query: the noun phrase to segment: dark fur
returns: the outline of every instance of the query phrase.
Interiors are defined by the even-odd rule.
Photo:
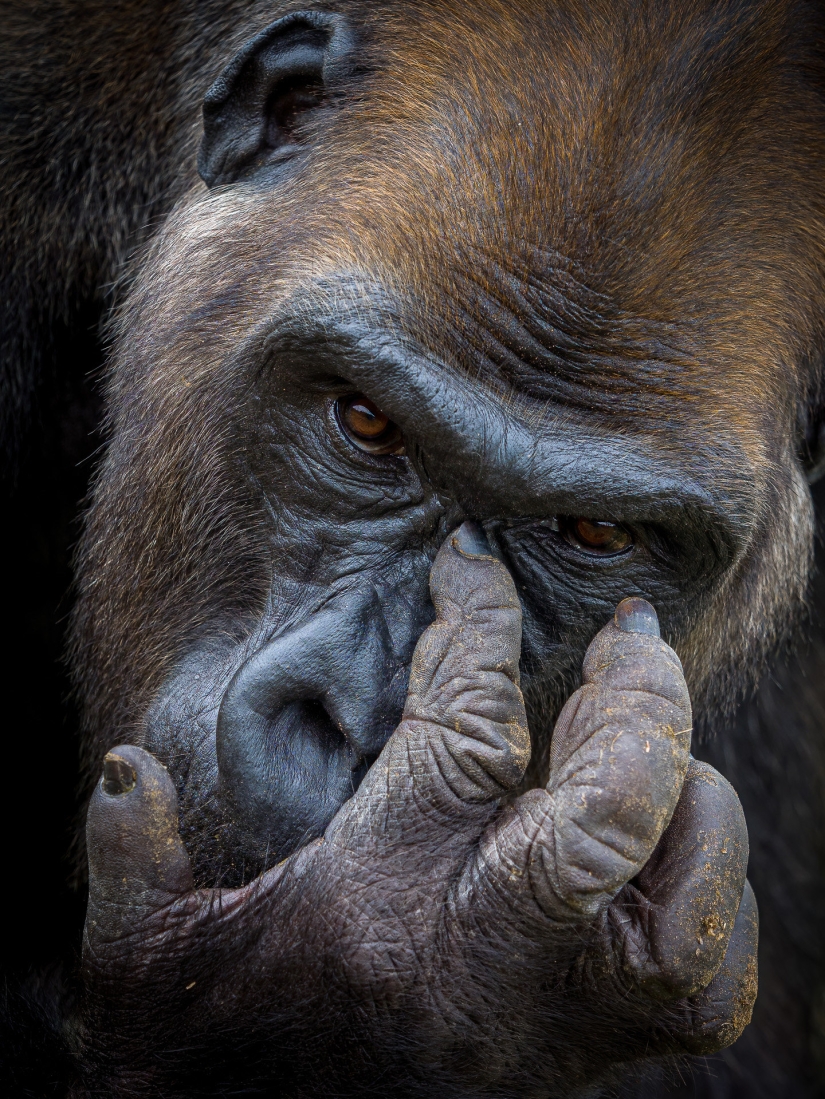
[[[728,699],[742,669],[728,666],[727,649],[752,666],[785,630],[804,578],[806,525],[789,482],[778,483],[773,448],[800,444],[818,415],[823,315],[823,197],[822,14],[816,5],[738,4],[673,6],[628,42],[628,68],[612,88],[599,87],[601,37],[578,39],[570,30],[578,19],[608,25],[613,5],[575,8],[531,48],[579,51],[579,104],[602,97],[613,109],[570,114],[559,179],[558,208],[585,194],[577,224],[585,239],[564,242],[603,274],[600,296],[581,295],[577,270],[559,254],[547,258],[566,299],[550,305],[576,322],[554,342],[555,358],[534,362],[519,352],[528,337],[541,339],[534,302],[517,301],[527,331],[501,334],[492,354],[484,332],[469,328],[469,345],[501,379],[528,396],[544,397],[547,373],[555,377],[554,399],[573,408],[623,400],[632,412],[659,410],[662,443],[673,428],[673,401],[713,401],[725,348],[716,347],[706,376],[687,369],[709,360],[701,326],[689,355],[668,345],[668,335],[692,309],[694,288],[679,281],[692,246],[707,248],[703,229],[715,216],[726,229],[718,252],[706,251],[702,268],[716,287],[715,308],[740,336],[725,365],[742,388],[725,396],[725,411],[751,445],[757,486],[747,505],[758,508],[742,569],[716,597],[716,614],[676,620],[671,629],[688,655],[696,698],[708,683]],[[56,6],[8,4],[3,14],[2,219],[4,451],[25,492],[37,418],[69,364],[95,369],[100,347],[84,352],[84,330],[99,324],[127,258],[193,182],[202,92],[239,45],[276,15],[269,7],[236,4]],[[133,728],[194,623],[224,615],[234,629],[255,601],[261,556],[239,486],[228,480],[213,415],[233,400],[229,378],[223,392],[201,389],[190,433],[173,469],[161,445],[140,502],[150,522],[129,532],[127,543],[110,542],[113,510],[97,504],[86,545],[86,575],[103,583],[107,599],[81,605],[77,659],[87,704],[85,780],[96,774],[101,750]],[[806,656],[764,687],[759,704],[721,731],[708,752],[741,792],[752,832],[754,881],[763,911],[763,992],[752,1029],[695,1086],[695,1095],[818,1095],[822,1071],[821,839],[822,762],[818,743],[821,653],[815,640]],[[458,142],[462,162],[434,168],[440,202],[416,226],[422,256],[405,257],[406,275],[421,297],[423,321],[442,331],[444,286],[469,271],[526,265],[531,261],[502,248],[496,223],[469,227],[434,269],[424,261],[461,213],[463,181],[481,168]],[[386,118],[389,136],[415,120],[450,66],[445,41],[484,42],[491,16],[448,5],[369,5],[363,16],[380,37],[403,25],[409,90],[393,88],[388,100],[406,98],[410,119]],[[496,141],[494,161],[503,183],[514,168],[512,116],[492,97],[482,112],[470,95],[469,117]],[[759,286],[731,286],[726,249],[746,251],[755,240],[764,248],[766,280]],[[479,53],[471,67],[483,87],[506,86],[512,57]],[[461,301],[479,316],[501,292],[500,272],[461,288]],[[194,526],[178,525],[174,505],[207,480],[210,502]],[[653,104],[635,96],[645,65],[672,73],[667,95]],[[614,292],[634,261],[649,265],[636,280],[647,296],[617,304]],[[668,174],[677,120],[693,141],[676,182]],[[764,162],[758,200],[734,174],[743,157]],[[148,397],[115,382],[113,424],[133,404],[150,409]],[[164,303],[149,250],[140,302],[145,310]],[[646,227],[669,223],[682,250],[660,249]],[[146,636],[139,674],[129,662],[129,634]],[[158,439],[169,438],[171,406],[157,406]],[[783,526],[794,530],[803,555],[783,552]],[[228,306],[243,295],[242,281],[226,281]],[[398,212],[380,206],[368,214],[391,224]],[[625,141],[629,118],[643,135],[636,146]],[[240,269],[254,244],[242,242],[235,256]],[[118,442],[127,469],[130,441],[121,429]],[[653,334],[633,318],[657,314]],[[739,220],[728,211],[738,200],[750,213]],[[116,455],[107,488],[119,492]],[[598,120],[600,132],[579,128],[582,118]],[[493,6],[492,16],[506,28],[507,10]],[[784,299],[784,271],[798,300]],[[647,181],[640,192],[622,188],[636,178]],[[16,693],[22,675],[11,669],[10,692]],[[149,538],[161,555],[146,559]],[[211,483],[202,455],[214,462]],[[521,64],[534,71],[527,47]],[[600,161],[583,156],[594,144]],[[432,188],[431,164],[421,174]],[[133,445],[147,443],[143,426]]]

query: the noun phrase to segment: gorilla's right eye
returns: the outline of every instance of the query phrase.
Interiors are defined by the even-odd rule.
[[[335,407],[337,420],[344,434],[360,449],[372,454],[383,455],[403,455],[405,451],[403,436],[399,427],[394,423],[369,399],[359,393],[337,399]]]

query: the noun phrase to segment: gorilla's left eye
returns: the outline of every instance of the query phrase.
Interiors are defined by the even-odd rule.
[[[621,525],[613,522],[576,517],[568,517],[560,522],[560,528],[568,542],[577,548],[594,555],[611,556],[625,552],[633,547],[633,539],[630,533]]]
[[[335,406],[338,423],[346,436],[360,449],[372,454],[384,455],[389,454],[402,456],[405,452],[404,441],[400,428],[370,400],[360,393],[346,396],[338,399]]]

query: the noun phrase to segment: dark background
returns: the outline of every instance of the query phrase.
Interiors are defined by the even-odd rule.
[[[89,308],[72,329],[58,325],[54,334],[54,359],[46,364],[30,432],[25,439],[17,473],[4,479],[0,575],[4,578],[2,681],[3,760],[2,833],[5,849],[4,972],[10,980],[78,952],[85,901],[82,890],[73,886],[72,843],[80,812],[78,803],[79,763],[78,715],[64,659],[65,635],[71,603],[72,552],[80,531],[80,514],[99,444],[100,403],[96,381],[102,356],[96,332],[99,317]]]

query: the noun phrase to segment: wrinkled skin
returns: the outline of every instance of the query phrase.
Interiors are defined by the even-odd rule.
[[[501,797],[518,786],[529,758],[529,735],[518,677],[522,610],[511,578],[473,524],[465,524],[441,549],[430,580],[437,616],[416,647],[403,719],[355,794],[336,815],[322,836],[241,890],[196,890],[187,852],[178,837],[176,791],[165,769],[142,749],[123,745],[110,753],[89,810],[90,895],[83,954],[96,1065],[88,1086],[175,1097],[211,1086],[286,1087],[288,1094],[363,1094],[374,1079],[386,1079],[387,1094],[525,1094],[564,1095],[603,1076],[612,1065],[653,1053],[708,1052],[732,1041],[748,1020],[755,993],[756,906],[745,878],[747,838],[739,800],[721,775],[690,757],[691,708],[679,660],[659,636],[655,613],[643,600],[626,600],[588,648],[582,686],[572,695],[555,726],[549,782],[497,810]],[[216,1035],[242,1044],[246,1057],[238,1078],[208,1051]],[[120,1033],[148,1001],[156,1005],[140,1051],[122,1046]],[[187,1052],[157,1058],[172,1020],[187,1033]]]

